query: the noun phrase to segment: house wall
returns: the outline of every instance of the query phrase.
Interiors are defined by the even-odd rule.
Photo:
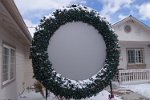
[[[145,28],[142,26],[138,24],[137,23],[137,22],[130,20],[124,23],[120,23],[119,25],[114,25],[113,27],[118,36],[120,42],[121,41],[149,41],[150,43],[150,31],[149,31]],[[131,32],[127,33],[124,31],[124,26],[126,25],[130,25],[131,27]]]
[[[118,36],[119,42],[121,48],[120,49],[121,53],[120,58],[120,63],[119,68],[123,69],[127,69],[127,53],[126,49],[129,48],[144,48],[144,56],[145,60],[146,68],[150,68],[150,47],[147,46],[150,45],[150,31],[145,28],[145,27],[138,23],[130,19],[130,20],[127,21],[122,23],[121,21],[118,25],[114,25],[113,27],[115,31],[115,32]],[[124,26],[126,25],[130,25],[131,27],[131,32],[128,33],[124,31]],[[144,65],[140,66],[137,65],[135,66],[130,67],[132,66],[129,67],[134,69],[138,68],[144,68]]]
[[[29,87],[33,86],[35,79],[34,81],[33,75],[32,62],[31,58],[30,60],[29,57],[30,56],[29,53],[30,55],[29,51],[30,53],[29,48],[26,48],[25,57],[25,68],[24,73],[25,71],[24,75],[25,79],[25,86],[26,88]]]
[[[24,86],[23,85],[24,82],[25,84],[26,87],[27,82],[24,81],[28,80],[26,79],[27,74],[29,75],[27,71],[26,75],[26,77],[24,72],[29,68],[26,67],[30,67],[31,70],[31,60],[29,60],[29,53],[28,55],[29,44],[25,43],[26,42],[24,38],[19,35],[21,31],[19,29],[14,21],[11,17],[10,15],[0,1],[0,100],[6,100],[10,99],[12,100],[16,100],[17,96],[22,92]],[[16,76],[15,80],[5,86],[2,86],[2,73],[1,75],[2,69],[2,47],[3,43],[6,43],[16,48]],[[27,76],[30,77],[32,76]]]
[[[125,69],[127,69],[127,50],[125,49],[130,48],[143,48],[144,50],[144,59],[145,57],[144,61],[146,65],[146,68],[149,69],[150,67],[150,47],[147,46],[147,44],[136,43],[135,41],[135,43],[127,42],[120,42],[122,43],[119,42],[121,49],[120,60],[120,64],[118,68]],[[145,67],[141,66],[137,66],[139,65],[132,67],[130,67],[134,69],[135,68],[141,69]]]
[[[17,39],[13,36],[9,35],[12,33],[8,33],[5,31],[0,27],[0,58],[1,56],[0,61],[1,61],[0,63],[1,67],[0,70],[1,70],[0,72],[2,72],[2,49],[3,41],[15,47],[16,49],[16,78],[14,82],[13,80],[13,82],[9,84],[4,87],[2,85],[2,81],[0,81],[1,83],[0,84],[1,84],[0,91],[0,100],[7,99],[16,99],[17,95],[19,95],[19,93],[23,90],[24,74],[24,66],[25,64],[24,59],[25,61],[24,52],[24,48],[20,42],[21,41],[17,41]],[[1,76],[1,79],[0,80],[3,78]]]

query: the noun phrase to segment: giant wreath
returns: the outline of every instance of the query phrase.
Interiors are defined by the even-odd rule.
[[[95,11],[94,10],[90,10],[86,7],[74,5],[72,5],[72,6],[61,9],[56,10],[52,15],[48,17],[44,17],[41,21],[34,35],[33,42],[32,40],[31,54],[33,66],[34,77],[42,83],[48,90],[52,92],[57,96],[62,97],[68,99],[72,98],[77,99],[86,98],[95,95],[101,91],[108,85],[109,85],[111,79],[113,78],[117,71],[117,67],[119,63],[119,49],[117,36],[114,33],[114,32],[111,28],[110,24],[102,17]],[[106,46],[106,57],[105,62],[102,69],[95,75],[88,79],[82,81],[78,80],[72,80],[68,78],[64,77],[60,74],[59,74],[52,68],[52,64],[50,60],[49,62],[47,48],[48,50],[49,41],[55,32],[60,26],[65,24],[69,22],[77,22],[79,21],[92,25],[102,36],[105,42]]]

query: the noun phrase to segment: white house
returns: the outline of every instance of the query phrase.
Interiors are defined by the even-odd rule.
[[[122,70],[121,70],[119,76],[120,74],[120,80],[123,81],[131,81],[148,80],[149,82],[150,78],[150,41],[150,27],[149,27],[132,16],[131,15],[116,23],[112,26],[118,36],[120,47],[121,54],[120,57],[120,65],[117,67],[120,69],[124,69]]]
[[[27,86],[29,82],[28,82],[32,77],[33,76],[29,74],[32,74],[31,65],[31,61],[29,58],[29,50],[31,43],[32,38],[21,16],[18,10],[15,5],[13,0],[0,0],[0,100],[16,100],[16,99],[21,92],[22,92],[23,88]]]

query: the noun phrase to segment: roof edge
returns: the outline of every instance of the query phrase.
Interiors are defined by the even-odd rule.
[[[17,7],[13,0],[2,0],[2,2],[5,6],[8,11],[14,20],[17,24],[20,29],[21,29],[28,40],[28,43],[31,44],[32,38],[30,33],[29,30],[28,30],[26,25]]]
[[[129,15],[129,16],[113,24],[112,26],[115,26],[121,23],[121,22],[125,22],[131,19],[138,23],[150,31],[150,27],[136,18],[131,15]]]

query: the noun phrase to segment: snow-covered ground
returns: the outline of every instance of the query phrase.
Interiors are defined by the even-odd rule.
[[[18,100],[46,100],[44,99],[43,99],[41,95],[39,94],[41,93],[36,93],[33,91],[29,91],[31,92],[24,91],[26,92],[19,97],[18,96]],[[94,96],[90,98],[86,99],[81,99],[84,100],[109,100],[108,96],[109,96],[110,93],[108,91],[104,90],[101,92],[96,96]],[[50,94],[49,98],[48,96],[48,100],[57,100],[55,96],[53,94]],[[119,98],[120,97],[114,97],[116,98],[112,100],[123,100]]]
[[[128,85],[122,85],[118,87],[118,89],[121,88],[125,89],[130,90],[138,94],[142,95],[147,98],[150,99],[150,83],[146,83],[148,84],[144,84]],[[40,94],[41,93],[35,93],[35,91],[25,91],[19,98],[18,96],[18,100],[44,100]],[[101,92],[96,96],[94,96],[90,98],[86,99],[81,99],[84,100],[109,100],[109,99],[108,97],[110,93],[108,91],[104,90]],[[48,96],[48,100],[57,100],[55,96],[51,93],[49,97]],[[124,100],[120,98],[122,97],[116,97],[116,95],[114,100]]]
[[[147,83],[148,84],[144,84],[130,85],[124,85],[120,87],[123,87],[137,93],[142,95],[147,98],[150,99],[150,82],[149,84]]]

